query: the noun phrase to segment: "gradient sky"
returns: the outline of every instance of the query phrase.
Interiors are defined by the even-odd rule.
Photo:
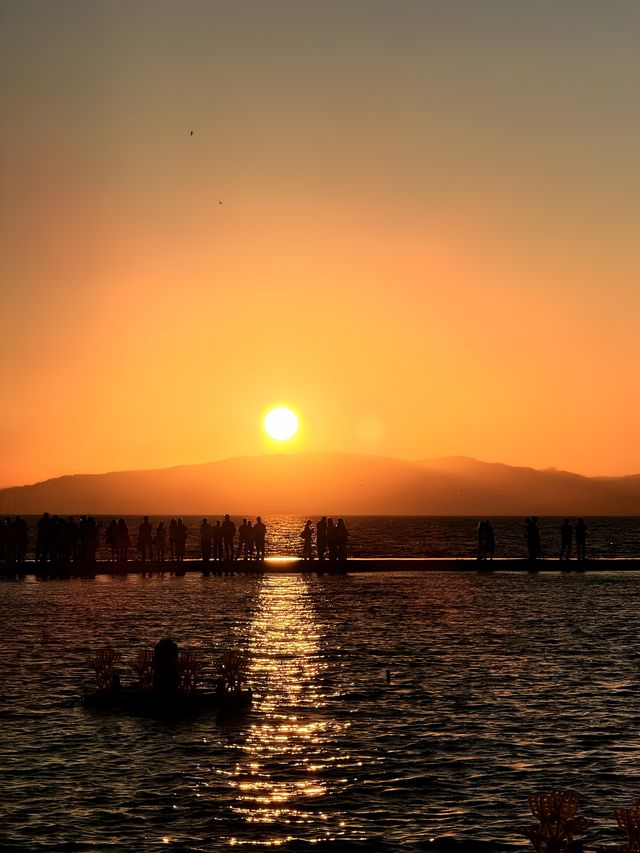
[[[0,406],[0,486],[30,482],[65,473],[158,467],[271,451],[260,422],[270,404],[291,403],[301,418],[301,431],[286,450],[332,449],[416,458],[461,454],[512,464],[565,468],[587,474],[640,473],[639,331],[640,113],[640,3],[577,0],[439,0],[257,2],[0,0],[0,240]]]

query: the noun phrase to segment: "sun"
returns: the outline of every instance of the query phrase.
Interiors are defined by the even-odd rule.
[[[264,420],[264,428],[267,434],[274,440],[283,441],[290,439],[295,435],[298,429],[298,419],[295,413],[291,409],[283,407],[278,407],[269,411]]]

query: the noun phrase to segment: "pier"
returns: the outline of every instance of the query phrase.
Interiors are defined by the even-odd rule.
[[[293,557],[268,557],[264,561],[242,560],[204,563],[201,559],[188,559],[181,562],[132,560],[125,562],[99,561],[88,563],[36,563],[32,560],[22,564],[0,562],[0,577],[9,578],[32,576],[44,578],[91,577],[98,575],[157,574],[181,575],[193,572],[206,575],[305,574],[340,575],[370,573],[426,572],[523,573],[591,573],[640,571],[640,558],[577,560],[542,559],[533,561],[519,558],[498,559],[483,561],[471,558],[353,558],[340,562],[314,560],[308,561]]]

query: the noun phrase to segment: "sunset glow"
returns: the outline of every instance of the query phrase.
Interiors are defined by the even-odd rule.
[[[277,451],[255,422],[272,400],[294,400],[306,423],[294,442],[296,451],[334,450],[420,460],[455,455],[541,468],[555,467],[592,475],[640,472],[640,403],[635,392],[640,362],[640,273],[637,242],[640,115],[634,107],[640,62],[637,46],[640,6],[593,3],[374,3],[301,3],[75,3],[7,0],[0,35],[0,87],[5,129],[0,140],[0,227],[4,237],[0,312],[5,321],[0,346],[0,487],[71,473],[165,467]]]

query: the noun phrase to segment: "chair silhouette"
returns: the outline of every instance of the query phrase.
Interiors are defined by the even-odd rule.
[[[186,651],[180,653],[178,661],[179,687],[180,691],[186,693],[192,693],[196,690],[197,682],[203,667],[195,652],[190,652]]]
[[[92,662],[96,676],[97,686],[99,690],[103,690],[110,689],[113,685],[114,677],[119,674],[119,663],[121,659],[121,654],[108,647],[104,648],[104,649],[97,651]]]
[[[631,809],[619,808],[614,808],[613,811],[618,827],[627,835],[627,841],[623,844],[609,845],[596,848],[599,853],[635,853],[640,850],[640,800],[638,800]]]
[[[232,691],[239,690],[244,680],[246,671],[246,659],[240,652],[233,650],[229,650],[222,655],[215,664],[214,668],[222,683],[224,691]]]
[[[554,789],[548,793],[533,793],[527,796],[532,815],[538,819],[538,825],[523,827],[515,827],[516,831],[530,840],[537,853],[568,853],[573,842],[575,834],[581,833],[593,822],[576,814],[580,796],[577,792]]]
[[[154,659],[155,657],[153,649],[145,649],[138,652],[136,660],[131,664],[138,677],[138,686],[141,691],[149,691],[153,689],[154,675]]]

